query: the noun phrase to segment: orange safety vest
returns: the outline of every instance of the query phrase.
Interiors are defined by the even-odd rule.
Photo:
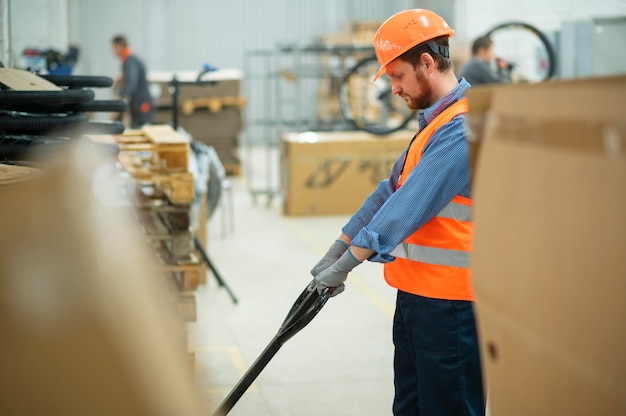
[[[454,300],[474,300],[469,263],[472,242],[473,224],[470,217],[472,203],[471,199],[457,195],[437,215],[427,222],[394,249],[390,254],[396,257],[395,261],[385,264],[384,271],[385,279],[389,285],[403,291],[427,297]],[[449,107],[440,114],[416,136],[408,150],[397,188],[401,186],[412,170],[420,161],[425,147],[434,133],[442,126],[461,114],[469,112],[468,99],[464,98]]]

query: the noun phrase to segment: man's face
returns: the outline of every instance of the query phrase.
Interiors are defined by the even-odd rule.
[[[492,62],[494,59],[494,45],[493,43],[488,46],[484,48],[481,48],[477,51],[480,52],[476,55],[480,58],[488,62]]]
[[[386,66],[386,72],[392,82],[392,93],[398,95],[406,102],[409,109],[414,110],[424,109],[433,104],[432,95],[432,89],[425,72],[425,68],[422,64],[418,64],[415,69],[411,64],[400,59],[396,59]]]
[[[494,60],[494,44],[491,44],[487,47],[486,52],[486,59],[490,62]]]
[[[113,54],[119,57],[121,56],[124,49],[124,48],[121,44],[113,42],[112,44],[112,48]]]

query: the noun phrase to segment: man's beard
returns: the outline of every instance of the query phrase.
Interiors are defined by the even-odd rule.
[[[419,110],[428,108],[432,104],[432,90],[430,85],[426,79],[425,75],[418,69],[416,72],[416,79],[422,90],[421,94],[416,97],[409,97],[409,101],[407,103],[408,108],[412,110]]]

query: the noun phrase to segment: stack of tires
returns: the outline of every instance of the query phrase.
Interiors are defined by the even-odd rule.
[[[39,76],[60,87],[60,90],[32,91],[18,91],[0,87],[0,164],[27,165],[31,164],[36,154],[38,160],[46,159],[48,152],[51,156],[60,148],[65,147],[74,140],[82,137],[87,134],[121,134],[125,127],[120,121],[92,120],[93,113],[99,112],[114,113],[122,113],[127,110],[127,103],[123,100],[96,100],[93,88],[107,88],[112,86],[113,78],[102,76],[41,75]]]

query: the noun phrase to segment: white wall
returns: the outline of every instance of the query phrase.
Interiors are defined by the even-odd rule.
[[[309,44],[316,36],[338,31],[344,22],[351,19],[379,19],[405,7],[411,7],[408,0],[390,0],[382,2],[378,0],[234,0],[226,1],[204,0],[69,0],[73,15],[78,20],[71,23],[76,27],[75,36],[85,47],[84,62],[80,69],[86,73],[96,73],[109,74],[117,69],[117,64],[110,54],[110,38],[117,33],[127,34],[132,46],[153,70],[200,69],[205,61],[222,68],[242,67],[244,53],[249,50],[270,49],[279,44],[290,43]]]
[[[414,7],[432,8],[450,21],[457,33],[453,41],[453,47],[466,48],[474,37],[484,33],[490,28],[506,20],[523,20],[547,32],[560,30],[564,21],[588,19],[595,16],[626,16],[626,0],[384,0],[165,0],[10,0],[12,56],[16,59],[25,47],[54,48],[65,51],[69,43],[80,44],[82,56],[75,71],[86,74],[115,75],[119,67],[110,50],[110,38],[117,33],[126,34],[135,50],[145,59],[151,70],[198,69],[205,61],[219,67],[242,67],[244,53],[250,50],[271,48],[280,43],[309,44],[316,36],[339,31],[343,23],[350,20],[381,20],[402,9]]]
[[[25,48],[29,47],[41,49],[53,48],[65,52],[68,47],[68,21],[67,0],[9,0],[9,18],[11,43],[9,52],[13,66],[18,65],[20,56]]]
[[[77,43],[81,48],[82,56],[76,71],[86,74],[110,75],[117,71],[117,63],[111,54],[110,40],[114,34],[121,33],[127,35],[133,47],[146,61],[149,67],[156,70],[199,69],[206,60],[219,67],[241,67],[244,51],[252,49],[272,48],[275,44],[288,42],[309,43],[315,36],[338,31],[344,21],[355,19],[381,19],[401,9],[412,7],[413,0],[391,0],[383,2],[376,0],[233,0],[227,1],[205,0],[9,0],[12,55],[17,60],[25,47],[52,48],[66,51],[69,43]]]
[[[625,71],[626,51],[622,48],[612,48],[610,56],[600,53],[600,49],[592,45],[598,43],[593,33],[575,33],[580,22],[591,22],[594,18],[615,17],[626,17],[626,0],[526,0],[522,1],[504,0],[499,1],[489,0],[458,0],[456,4],[455,21],[457,34],[453,40],[453,48],[463,51],[465,57],[469,56],[470,45],[474,38],[485,33],[498,24],[508,21],[520,21],[530,24],[545,33],[552,42],[557,56],[557,77],[565,78],[606,74]],[[617,36],[609,42],[614,45],[626,45],[626,33],[621,28],[612,32]],[[597,65],[587,65],[584,60],[610,61],[605,68]]]
[[[486,32],[496,24],[511,20],[524,21],[546,32],[560,30],[563,21],[587,20],[593,17],[620,16],[626,15],[626,0],[502,0],[498,1],[492,0],[459,0],[457,4],[456,18],[458,27],[457,31],[463,39],[472,39]]]
[[[8,0],[0,0],[0,62],[9,67],[10,63],[10,56],[9,23],[9,7]]]

